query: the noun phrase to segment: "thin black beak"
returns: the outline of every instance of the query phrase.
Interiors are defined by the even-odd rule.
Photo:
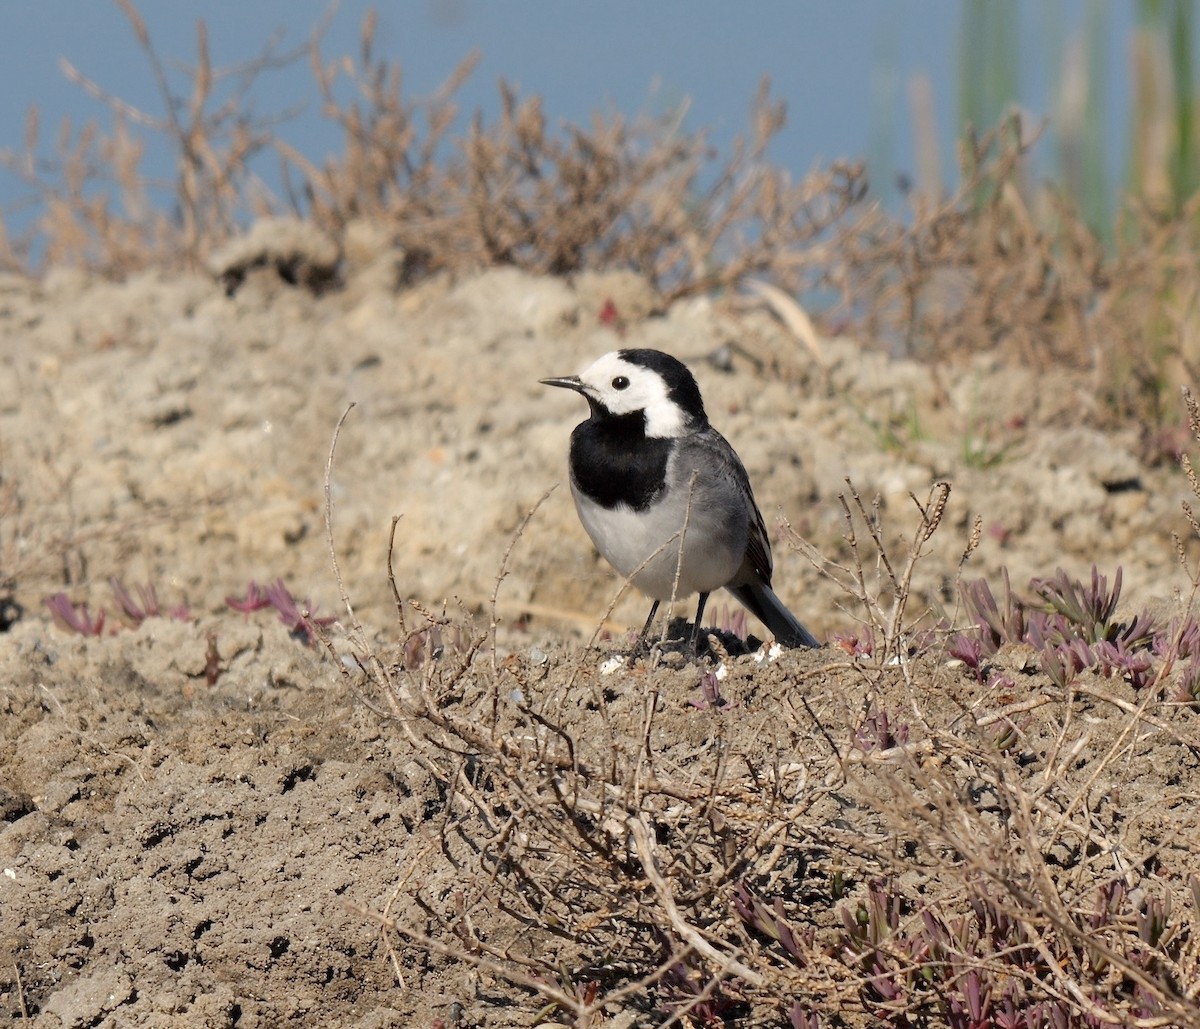
[[[565,377],[560,377],[541,379],[539,382],[546,385],[571,389],[578,392],[583,392],[584,388],[583,384],[578,376],[567,376]]]

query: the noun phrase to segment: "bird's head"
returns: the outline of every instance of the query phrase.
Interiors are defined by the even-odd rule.
[[[627,417],[639,413],[643,415],[645,436],[660,438],[677,437],[708,422],[699,389],[691,373],[680,361],[662,352],[648,349],[625,349],[603,355],[579,375],[539,380],[544,384],[572,389],[582,394],[588,402],[594,419]]]

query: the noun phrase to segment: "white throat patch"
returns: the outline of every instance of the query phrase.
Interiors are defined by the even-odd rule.
[[[680,436],[684,433],[686,421],[682,409],[668,397],[664,387],[661,399],[644,407],[646,437],[657,438],[671,438]]]

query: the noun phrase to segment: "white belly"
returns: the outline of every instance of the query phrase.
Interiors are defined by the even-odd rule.
[[[683,535],[683,557],[680,565],[680,530],[684,529],[685,511],[682,505],[657,504],[639,513],[623,505],[611,510],[604,508],[572,489],[580,520],[601,555],[641,591],[656,600],[682,599],[699,592],[710,593],[730,583],[743,562],[747,526],[701,504],[693,504]]]

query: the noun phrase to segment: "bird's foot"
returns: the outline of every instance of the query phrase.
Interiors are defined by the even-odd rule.
[[[752,637],[747,641],[726,630],[701,626],[698,630],[694,623],[677,618],[672,620],[665,634],[644,632],[637,636],[631,648],[624,655],[632,662],[647,660],[672,664],[686,663],[699,664],[719,663],[730,657],[735,657],[750,653],[757,648],[760,642]]]
[[[625,655],[631,662],[646,660],[656,663],[660,661],[671,664],[697,660],[697,642],[690,624],[679,618],[671,620],[665,633],[652,633],[645,629],[637,636],[631,648]],[[702,639],[699,644],[699,654],[706,653],[707,641]]]

